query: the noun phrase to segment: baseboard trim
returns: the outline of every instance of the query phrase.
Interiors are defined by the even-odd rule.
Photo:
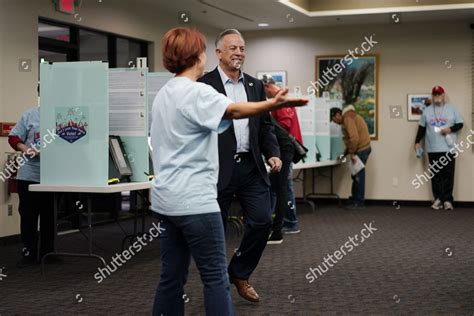
[[[369,205],[373,205],[394,206],[398,205],[403,206],[410,206],[423,207],[431,205],[432,201],[431,200],[423,201],[401,200],[403,201],[393,200],[366,200],[366,204]],[[454,201],[454,203],[453,203],[455,207],[465,208],[469,208],[470,207],[474,208],[474,202],[464,201]]]
[[[21,238],[20,234],[16,234],[18,235],[12,235],[8,236],[0,237],[0,246],[4,246],[8,245],[17,244],[21,242]]]
[[[399,205],[402,206],[406,206],[425,207],[431,205],[432,201],[430,200],[421,201],[407,200],[386,200],[366,199],[365,203],[369,206],[395,206]],[[318,197],[317,199],[309,198],[310,200],[315,201],[319,204],[320,203],[338,203],[338,199],[331,197]],[[454,206],[461,208],[474,208],[474,201],[454,201]],[[339,199],[343,202],[348,201],[348,199]]]

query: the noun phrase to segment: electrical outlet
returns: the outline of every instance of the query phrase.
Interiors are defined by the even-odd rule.
[[[397,187],[398,187],[398,178],[397,177],[393,177],[392,180],[392,186]]]
[[[7,208],[7,212],[8,216],[12,216],[13,214],[13,206],[12,204],[8,204]]]

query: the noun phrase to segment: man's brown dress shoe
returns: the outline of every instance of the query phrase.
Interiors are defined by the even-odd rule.
[[[249,301],[254,302],[259,302],[259,296],[258,294],[253,287],[249,284],[248,280],[237,279],[235,278],[230,278],[230,283],[234,284],[240,296]]]

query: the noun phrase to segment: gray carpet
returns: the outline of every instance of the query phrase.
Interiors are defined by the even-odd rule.
[[[427,208],[401,207],[398,211],[393,207],[380,207],[372,206],[360,211],[347,211],[334,206],[324,206],[312,214],[305,205],[298,205],[302,234],[286,236],[282,245],[268,245],[260,264],[250,280],[261,296],[261,302],[257,304],[247,302],[240,298],[233,287],[231,292],[238,315],[299,315],[340,314],[363,315],[447,314],[474,315],[474,209],[458,209],[454,212],[433,211]],[[83,258],[65,258],[63,263],[48,265],[43,277],[38,266],[21,269],[14,267],[21,245],[0,246],[0,267],[7,276],[0,281],[0,312],[1,316],[38,314],[61,315],[71,314],[94,315],[146,315],[150,314],[160,269],[158,242],[154,241],[99,285],[93,277],[99,265],[99,260]],[[348,253],[324,274],[310,284],[305,277],[310,268],[319,266],[326,255],[335,251],[370,222],[377,230],[361,244]],[[108,259],[119,250],[123,234],[115,223],[95,228],[94,234],[96,251]],[[193,262],[186,290],[186,315],[204,315],[202,285]],[[86,251],[87,243],[80,233],[61,236],[60,248],[64,250]],[[235,230],[228,230],[228,255],[237,247],[240,239]],[[131,231],[131,222],[122,224]]]

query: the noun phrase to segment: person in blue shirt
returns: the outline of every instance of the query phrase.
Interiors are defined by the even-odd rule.
[[[20,229],[23,245],[22,256],[21,260],[17,263],[17,267],[23,267],[37,263],[40,258],[47,253],[53,251],[54,238],[53,198],[51,193],[37,192],[29,192],[29,184],[40,184],[40,150],[41,146],[40,129],[40,111],[39,107],[35,107],[24,112],[9,135],[9,144],[15,150],[22,153],[16,161],[20,167],[16,178],[19,197],[19,211],[21,219]],[[40,243],[38,248],[38,216],[40,220]],[[54,257],[47,257],[49,263],[58,260]]]
[[[189,264],[192,256],[200,273],[204,288],[204,302],[206,315],[233,315],[234,311],[230,294],[223,225],[217,198],[217,184],[219,168],[218,145],[218,134],[226,130],[231,124],[232,119],[254,116],[283,106],[298,106],[306,104],[309,100],[299,99],[291,99],[287,96],[288,90],[282,91],[272,99],[260,102],[234,102],[210,86],[196,81],[203,73],[206,60],[205,50],[206,46],[205,38],[200,32],[186,28],[174,28],[167,32],[161,41],[163,61],[165,68],[176,75],[159,91],[154,100],[152,110],[151,141],[153,150],[152,154],[155,178],[152,184],[152,211],[157,213],[163,231],[160,237],[161,275],[154,302],[153,315],[184,315],[184,286],[187,280]]]
[[[421,148],[421,140],[425,137],[425,149],[428,155],[432,177],[432,190],[434,198],[431,208],[438,210],[443,208],[446,210],[453,210],[453,195],[455,168],[455,155],[453,151],[457,139],[456,134],[463,126],[463,121],[461,116],[453,105],[445,103],[445,90],[440,86],[435,86],[432,90],[432,105],[425,108],[419,122],[418,130],[415,142],[415,151]],[[442,163],[447,161],[447,164]]]

